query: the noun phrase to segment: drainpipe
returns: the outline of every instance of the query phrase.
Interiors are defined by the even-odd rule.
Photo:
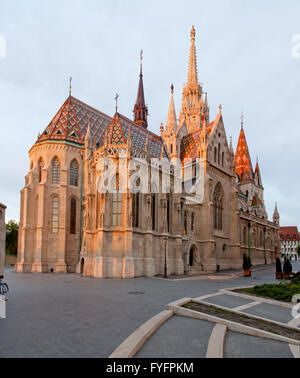
[[[78,259],[80,263],[80,257],[82,241],[82,211],[83,193],[83,157],[81,160],[81,176],[80,193],[80,227],[79,240],[78,255]]]

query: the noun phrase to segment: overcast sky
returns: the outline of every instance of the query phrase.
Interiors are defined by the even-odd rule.
[[[1,135],[0,170],[0,202],[7,204],[7,219],[19,219],[19,191],[24,185],[24,177],[29,169],[28,151],[36,139],[38,133],[44,130],[67,97],[69,76],[73,75],[73,95],[83,101],[109,115],[113,115],[115,92],[119,93],[119,112],[131,118],[137,91],[139,68],[139,50],[144,49],[144,79],[145,95],[150,114],[149,128],[158,134],[161,121],[166,122],[170,97],[170,85],[174,82],[177,117],[180,109],[182,88],[187,76],[191,26],[195,24],[199,80],[207,91],[212,120],[217,115],[219,103],[223,105],[223,115],[228,139],[232,135],[235,149],[239,135],[241,110],[245,113],[245,130],[253,165],[259,156],[268,214],[272,217],[276,200],[281,214],[281,225],[300,225],[299,176],[300,127],[299,122],[300,100],[300,59],[292,56],[292,37],[300,33],[300,0],[212,0],[208,1],[144,0],[9,0],[0,0],[0,121]],[[1,44],[4,36],[6,43],[5,59],[1,54]]]

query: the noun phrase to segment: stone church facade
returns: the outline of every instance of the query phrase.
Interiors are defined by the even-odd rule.
[[[21,206],[17,272],[75,272],[98,278],[131,278],[140,276],[173,275],[204,271],[209,272],[233,268],[241,268],[244,254],[250,255],[254,265],[274,263],[276,256],[280,254],[279,233],[279,215],[276,207],[272,222],[268,220],[264,204],[264,191],[258,162],[253,170],[244,130],[243,123],[236,152],[226,135],[221,106],[215,119],[211,120],[207,96],[198,81],[195,41],[195,29],[192,27],[188,79],[183,91],[181,112],[177,119],[173,97],[173,85],[167,123],[160,128],[160,136],[148,130],[148,111],[144,96],[142,64],[141,65],[137,99],[134,108],[134,121],[116,112],[112,118],[73,97],[71,93],[49,125],[30,150],[30,170],[25,179],[25,186],[21,193]],[[99,182],[105,170],[98,162],[105,157],[119,163],[121,158],[127,169],[126,180],[131,180],[130,160],[143,159],[150,168],[153,160],[190,159],[192,165],[199,158],[204,164],[203,201],[199,203],[188,201],[186,193],[175,191],[174,176],[171,172],[170,193],[163,192],[161,182],[153,193],[150,187],[144,193],[134,193],[130,190],[120,191],[119,184],[124,175],[116,169],[116,190],[112,193],[99,192]],[[157,172],[161,179],[163,169],[158,165]]]

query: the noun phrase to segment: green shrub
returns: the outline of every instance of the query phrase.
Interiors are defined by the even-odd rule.
[[[246,289],[246,292],[261,297],[269,298],[280,301],[291,302],[294,295],[299,294],[300,292],[300,279],[295,279],[289,283],[271,284],[267,284],[256,286],[252,288]]]

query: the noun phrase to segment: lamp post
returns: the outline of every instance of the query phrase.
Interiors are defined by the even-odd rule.
[[[167,249],[168,237],[165,237],[164,241],[165,243],[165,258],[164,273],[164,278],[167,278],[168,277],[167,272]]]

